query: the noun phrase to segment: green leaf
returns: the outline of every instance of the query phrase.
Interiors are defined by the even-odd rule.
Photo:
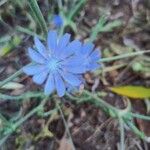
[[[101,29],[98,31],[103,32],[112,32],[114,28],[118,27],[122,25],[122,22],[119,20],[115,20],[111,22],[110,22],[103,26],[103,28],[99,28]]]
[[[142,99],[146,98],[150,98],[150,88],[148,88],[141,86],[135,86],[129,85],[127,86],[112,87],[110,89],[111,91],[120,95],[126,96],[132,98],[138,98]]]
[[[46,23],[42,13],[37,2],[37,0],[28,0],[29,8],[30,6],[32,13],[33,11],[33,16],[34,16],[38,24],[40,25],[41,29],[45,35],[46,35],[48,31]]]

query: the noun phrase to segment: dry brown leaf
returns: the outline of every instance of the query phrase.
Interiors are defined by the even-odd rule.
[[[69,140],[67,140],[65,136],[61,139],[59,149],[57,150],[72,150],[72,146],[69,142]]]

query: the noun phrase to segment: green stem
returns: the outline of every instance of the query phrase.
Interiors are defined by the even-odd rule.
[[[26,93],[25,93],[21,95],[16,96],[12,96],[0,93],[0,99],[4,100],[2,101],[7,100],[14,100],[27,99],[31,98],[35,97],[33,98],[38,97],[44,97],[44,93],[42,92],[28,92]]]
[[[59,12],[61,12],[63,8],[62,4],[62,0],[57,0],[58,8],[59,8]]]
[[[121,59],[125,58],[132,57],[139,55],[145,54],[146,53],[150,53],[150,50],[144,50],[146,51],[141,51],[129,53],[116,56],[108,58],[102,58],[98,61],[101,62],[108,62]]]
[[[40,105],[36,107],[32,110],[26,115],[23,117],[17,122],[13,125],[13,131],[14,131],[24,122],[34,114],[40,110],[39,107]]]
[[[0,120],[2,120],[4,122],[8,122],[6,118],[0,113]]]
[[[22,67],[21,69],[16,72],[12,75],[6,79],[0,82],[0,87],[1,87],[7,83],[14,79],[23,73]]]
[[[92,99],[92,97],[97,101],[93,101],[93,102],[98,104],[100,107],[110,109],[113,111],[114,111],[114,112],[118,117],[118,109],[117,109],[113,106],[99,98],[97,95],[93,94],[90,92],[86,90],[84,90],[84,93],[91,97]]]
[[[16,78],[23,73],[23,68],[22,68],[16,72],[9,77],[2,81],[0,81],[0,87],[2,87],[2,86]],[[25,66],[27,66],[32,64],[34,63],[30,63]]]
[[[99,69],[94,72],[97,77],[99,74],[110,72],[118,69],[119,69],[128,65],[128,63],[123,63],[121,64],[108,67],[104,66],[106,67],[101,67],[101,69]]]
[[[63,35],[66,25],[63,25],[60,29],[59,36],[61,37]]]
[[[46,36],[48,30],[47,27],[45,20],[42,14],[40,9],[36,0],[28,0],[28,2],[29,6],[34,14],[35,18],[36,17],[41,28],[41,29]]]
[[[68,93],[66,93],[66,96],[70,98],[72,100],[77,102],[78,103],[76,104],[85,102],[91,99],[90,95],[89,97],[87,97],[81,98],[83,97],[79,98],[81,97],[75,97]]]
[[[45,97],[45,99],[41,101],[41,102],[38,106],[31,110],[28,114],[23,117],[18,121],[17,122],[12,124],[11,127],[12,128],[3,134],[6,135],[1,141],[0,139],[1,143],[0,141],[0,147],[10,135],[24,122],[36,113],[40,111],[42,108],[43,110],[43,108],[49,97]]]
[[[127,123],[134,133],[140,137],[141,139],[145,140],[146,138],[145,134],[138,129],[131,121],[127,121]]]
[[[9,137],[11,134],[10,132],[9,134],[4,137],[0,140],[0,148],[2,146]]]
[[[129,113],[129,115],[132,115],[130,116],[135,117],[141,119],[150,121],[150,116],[140,115],[142,114]]]
[[[52,114],[56,113],[58,110],[59,109],[55,108],[54,109],[43,113],[42,116],[43,117],[47,117]]]
[[[28,114],[23,117],[17,122],[13,125],[14,130],[16,130],[16,128],[17,128],[24,122],[34,114],[41,110],[41,108],[43,108],[45,104],[48,99],[48,97],[46,97],[40,104],[28,113]]]
[[[131,105],[129,101],[128,102],[127,107],[124,109],[119,109],[111,105],[102,99],[97,96],[97,95],[90,92],[86,90],[84,90],[84,93],[90,97],[94,99],[95,100],[89,101],[88,102],[94,103],[94,105],[99,107],[105,111],[108,112],[111,117],[118,118],[126,118],[130,119],[132,118],[128,117],[128,112],[132,111],[131,110]]]
[[[120,150],[125,150],[125,147],[124,142],[125,140],[124,137],[125,139],[124,130],[123,122],[122,118],[119,118],[120,132]]]
[[[66,121],[62,110],[61,107],[60,108],[58,101],[56,105],[60,113],[64,123],[66,130],[70,140],[71,146],[72,144],[72,150],[75,150],[75,148],[72,138],[69,128]]]
[[[22,32],[29,35],[38,37],[39,39],[44,40],[46,39],[42,36],[38,35],[34,32],[30,30],[27,28],[22,27],[20,26],[16,26],[16,30],[20,32]]]
[[[17,128],[24,122],[28,119],[34,114],[41,110],[41,108],[42,110],[49,97],[45,97],[45,99],[43,99],[39,105],[32,110],[26,115],[23,117],[17,122],[13,125],[14,130],[16,130],[16,128]]]
[[[100,29],[103,28],[104,24],[106,21],[106,20],[105,16],[104,16],[100,17],[100,18],[98,22],[92,29],[92,31],[90,35],[89,41],[92,42],[96,40],[98,33],[100,33]]]
[[[71,20],[79,10],[86,1],[87,0],[80,0],[79,2],[72,11],[71,10],[69,17],[68,15],[68,20]],[[73,7],[74,7],[74,6],[73,5]]]

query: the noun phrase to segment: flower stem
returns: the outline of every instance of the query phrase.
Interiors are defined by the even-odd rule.
[[[63,120],[66,130],[70,140],[70,142],[72,146],[72,150],[75,150],[75,148],[71,135],[69,128],[66,121],[62,110],[58,102],[56,104],[59,111]]]
[[[22,32],[29,35],[34,37],[35,36],[42,40],[46,40],[45,39],[44,37],[39,35],[32,31],[27,28],[25,28],[21,26],[16,26],[16,30],[20,32]]]
[[[90,36],[89,41],[92,42],[95,40],[96,40],[97,36],[100,31],[101,28],[103,28],[104,24],[106,21],[106,20],[105,16],[104,16],[100,17],[100,18],[98,22],[92,29],[91,35]]]
[[[4,138],[0,140],[0,146],[2,146],[2,145],[13,132],[24,122],[36,113],[40,111],[42,108],[43,110],[43,108],[49,97],[48,96],[44,98],[38,106],[33,109],[27,114],[20,119],[20,120],[15,123],[14,122],[11,126],[11,129],[4,133],[5,137]]]
[[[26,115],[19,120],[19,121],[14,124],[14,127],[15,129],[19,126],[25,121],[29,118],[34,114],[38,112],[40,110],[42,109],[40,108],[43,108],[48,99],[48,97],[45,97],[45,99],[43,99],[39,105],[32,110]]]
[[[123,54],[116,56],[108,58],[103,58],[98,61],[100,62],[108,62],[121,59],[125,58],[132,57],[139,55],[145,54],[146,53],[150,53],[150,50],[146,50],[142,51],[134,52],[131,53]]]
[[[141,119],[150,121],[150,116],[147,116],[139,114],[133,113],[129,113],[129,115],[133,116],[133,117]]]
[[[15,96],[13,96],[0,93],[0,99],[2,99],[2,101],[9,100],[14,100],[27,99],[31,98],[35,97],[33,98],[38,97],[44,97],[44,93],[42,92],[28,92],[21,95]]]
[[[86,90],[84,90],[84,93],[92,98],[92,97],[97,101],[93,101],[96,103],[100,105],[100,107],[107,108],[107,109],[111,109],[113,112],[114,110],[114,112],[117,116],[118,110],[119,109],[117,109],[113,106],[99,98],[97,95],[93,94],[90,92]]]
[[[146,138],[145,134],[136,127],[131,121],[128,121],[126,122],[128,126],[132,129],[132,131],[142,139],[145,140]]]
[[[124,137],[125,138],[124,132],[124,128],[123,123],[124,123],[122,119],[123,118],[119,118],[120,132],[120,150],[125,150],[124,139],[125,141]]]
[[[86,1],[87,0],[80,0],[73,10],[71,11],[69,17],[68,15],[68,20],[71,20],[82,6]]]
[[[37,18],[37,22],[38,22],[41,28],[41,29],[46,36],[48,30],[47,27],[45,20],[42,14],[40,9],[36,0],[28,0],[29,8],[30,6],[31,10],[36,18]]]
[[[0,140],[0,148],[2,146],[9,137],[11,134],[10,132],[9,134],[4,137]]]

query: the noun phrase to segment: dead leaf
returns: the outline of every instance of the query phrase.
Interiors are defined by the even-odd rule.
[[[109,88],[111,91],[120,95],[121,95],[133,98],[141,98],[139,99],[149,98],[150,96],[150,88],[148,88],[141,86],[135,86],[129,85],[127,86],[113,87]]]
[[[69,142],[69,140],[67,140],[65,136],[61,139],[59,149],[57,150],[72,150],[72,146]]]

